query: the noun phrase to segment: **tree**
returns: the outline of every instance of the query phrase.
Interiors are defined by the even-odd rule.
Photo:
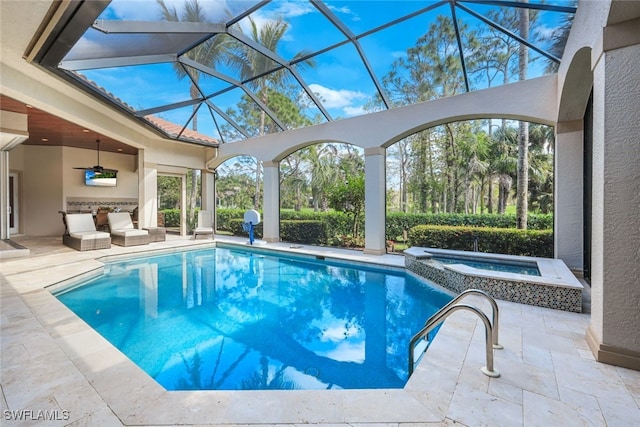
[[[552,34],[547,37],[543,37],[543,40],[551,40],[551,45],[549,52],[558,58],[562,57],[566,43],[568,39],[571,28],[573,24],[574,14],[567,14],[563,16],[562,24],[553,31]],[[559,64],[549,59],[545,71],[549,73],[557,72]]]
[[[212,68],[219,61],[223,59],[229,46],[227,40],[222,37],[211,37],[184,54],[185,57]],[[205,12],[198,0],[185,0],[183,15],[179,15],[175,7],[170,8],[163,0],[156,0],[161,9],[164,21],[173,22],[188,22],[201,23],[208,22]],[[189,77],[190,81],[190,98],[194,100],[202,97],[198,85],[202,72],[177,62],[172,65],[176,74],[181,79]],[[190,181],[188,196],[188,211],[193,217],[198,197],[200,170],[189,169],[188,174]],[[194,114],[191,125],[192,130],[198,131],[197,114]],[[199,104],[193,104],[194,113],[198,110]]]
[[[276,94],[284,92],[283,87],[292,76],[287,69],[283,68],[277,71],[269,72],[277,68],[278,63],[257,51],[239,42],[235,44],[227,59],[229,65],[237,70],[242,80],[247,82],[247,86],[256,92],[257,96],[264,105],[271,106],[270,98]],[[249,16],[249,36],[254,40],[272,52],[277,52],[279,44],[287,30],[289,24],[282,20],[268,22],[259,28],[255,21]],[[259,114],[258,137],[276,131],[276,125],[272,120],[268,119],[265,111],[260,109]],[[260,208],[260,180],[261,172],[260,162],[256,163],[255,203],[254,208]],[[307,61],[300,66],[314,66],[313,62]],[[306,53],[302,52],[295,55],[293,59],[300,57]],[[255,76],[264,76],[259,78]]]
[[[338,169],[335,160],[339,153],[335,144],[317,144],[306,148],[305,157],[307,159],[309,166],[311,193],[314,211],[326,211],[328,206],[328,189],[333,186],[338,176]]]
[[[180,207],[181,191],[181,178],[174,176],[170,176],[158,175],[157,179],[158,201],[158,210],[169,209],[177,209]]]
[[[332,190],[329,199],[330,206],[334,209],[338,211],[344,212],[351,217],[353,236],[357,238],[359,235],[358,225],[364,211],[364,193],[365,189],[364,180],[364,174],[351,176],[346,180],[337,184]]]
[[[395,106],[410,104],[454,95],[465,90],[465,83],[455,29],[451,18],[440,15],[424,35],[417,39],[415,45],[407,50],[405,57],[401,57],[392,64],[391,71],[384,76],[382,81]],[[455,126],[448,126],[438,130],[427,130],[406,138],[411,148],[403,147],[402,154],[408,151],[412,154],[410,163],[401,162],[408,167],[407,174],[402,176],[401,188],[406,188],[415,202],[416,209],[425,212],[430,208],[434,212],[439,204],[453,212],[456,208],[458,193],[457,184],[459,171],[457,165],[454,140]],[[474,67],[475,60],[473,52],[478,49],[476,33],[465,24],[459,26],[460,35],[469,51],[465,52],[468,66]],[[449,191],[448,196],[438,198],[440,191]],[[438,172],[447,177],[446,181],[439,181]]]
[[[516,224],[518,229],[527,229],[528,204],[529,162],[529,126],[528,122],[520,121],[519,126],[520,134],[519,134],[518,157],[517,180]],[[521,8],[519,12],[519,28],[520,36],[526,40],[529,36],[529,9],[525,8]],[[527,76],[528,60],[528,48],[521,43],[519,57],[519,74],[520,80],[525,80]]]

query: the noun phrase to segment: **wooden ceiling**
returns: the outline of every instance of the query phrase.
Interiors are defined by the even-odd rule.
[[[52,146],[64,146],[96,150],[97,145],[96,140],[100,139],[100,151],[106,151],[127,154],[137,154],[137,149],[88,129],[27,105],[6,96],[0,94],[0,109],[20,113],[27,114],[29,138],[22,144],[29,145]]]

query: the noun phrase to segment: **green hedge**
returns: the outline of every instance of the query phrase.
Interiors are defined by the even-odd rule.
[[[404,231],[408,231],[412,228],[418,225],[468,226],[475,227],[506,228],[516,228],[516,215],[480,214],[420,214],[398,213],[388,213],[386,217],[386,238],[389,240],[397,240],[402,236]],[[553,229],[553,214],[529,214],[527,220],[529,230],[548,230]]]
[[[397,240],[402,237],[404,231],[408,232],[412,228],[418,225],[436,225],[502,228],[516,228],[516,216],[512,214],[508,215],[488,214],[426,214],[388,213],[386,217],[386,240]],[[349,235],[353,232],[351,220],[345,213],[332,211],[328,212],[298,211],[282,210],[280,214],[281,220],[312,220],[325,222],[328,230],[335,235]],[[229,221],[233,219],[242,220],[245,209],[217,209],[217,230],[232,232]],[[553,214],[528,214],[528,230],[548,230],[553,229]],[[364,221],[360,222],[359,229],[364,231]]]
[[[248,231],[244,231],[243,227],[244,221],[243,219],[230,219],[229,222],[228,229],[225,229],[225,231],[229,231],[233,233],[233,235],[240,236],[248,236]],[[263,237],[263,223],[254,226],[254,237],[259,238]]]
[[[323,245],[327,244],[327,230],[326,225],[323,221],[301,220],[282,220],[280,223],[280,236],[283,241],[310,244]],[[238,236],[248,236],[248,232],[243,230],[243,219],[230,219],[228,230]],[[254,235],[257,239],[263,237],[263,224],[261,223],[254,227]]]
[[[280,223],[280,234],[283,241],[309,244],[322,245],[327,244],[327,227],[325,221],[309,220],[282,220]]]
[[[510,228],[468,227],[421,225],[412,228],[409,232],[409,246],[429,247],[458,250],[474,250],[474,239],[478,237],[478,252],[497,253],[526,256],[531,256],[553,258],[553,230],[521,230]]]
[[[347,215],[341,212],[324,212],[302,211],[298,212],[285,210],[280,212],[281,228],[283,221],[319,221],[324,223],[327,230],[332,230],[332,233],[339,234],[350,234],[352,226],[351,221]],[[217,219],[217,230],[230,232],[234,234],[242,233],[242,225],[245,209],[216,209]],[[240,221],[240,227],[238,228],[237,224],[233,225],[236,221]],[[281,231],[281,235],[284,241],[284,236]]]
[[[478,235],[480,251],[519,255],[551,257],[553,250],[553,216],[548,214],[543,215],[531,214],[528,218],[529,231],[522,231],[515,228],[515,215],[482,214],[478,215],[448,214],[419,214],[389,213],[386,220],[386,240],[402,240],[403,231],[407,232],[411,245],[467,250],[473,250],[473,236]],[[345,213],[332,211],[328,212],[296,211],[281,210],[280,234],[283,241],[309,244],[349,247],[362,247],[364,243],[363,235],[356,239],[352,236],[352,221]],[[247,236],[247,232],[242,229],[244,209],[217,209],[217,229],[241,236]],[[255,228],[256,239],[263,236],[262,223]],[[364,230],[363,222],[359,229]],[[433,227],[424,229],[420,227]]]

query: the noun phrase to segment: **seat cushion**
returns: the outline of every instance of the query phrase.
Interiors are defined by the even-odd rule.
[[[109,233],[97,231],[82,231],[80,232],[70,232],[70,236],[78,239],[85,240],[92,240],[99,239],[108,238],[110,237]]]
[[[93,216],[89,213],[85,214],[66,214],[65,219],[67,224],[67,228],[71,236],[74,233],[91,231],[95,232],[96,230],[94,221]]]
[[[109,212],[108,215],[108,220],[110,229],[113,230],[134,229],[132,221],[131,216],[128,212]]]
[[[120,229],[116,230],[111,230],[111,234],[116,236],[120,236],[129,237],[147,235],[149,234],[147,230],[133,229]]]

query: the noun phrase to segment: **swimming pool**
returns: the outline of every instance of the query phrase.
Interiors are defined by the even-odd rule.
[[[412,335],[424,325],[425,320],[451,299],[450,295],[403,271],[317,260],[309,257],[287,256],[217,247],[142,258],[106,264],[103,274],[78,286],[55,293],[56,297],[168,390],[303,389],[323,389],[402,388],[407,380],[407,346]]]

